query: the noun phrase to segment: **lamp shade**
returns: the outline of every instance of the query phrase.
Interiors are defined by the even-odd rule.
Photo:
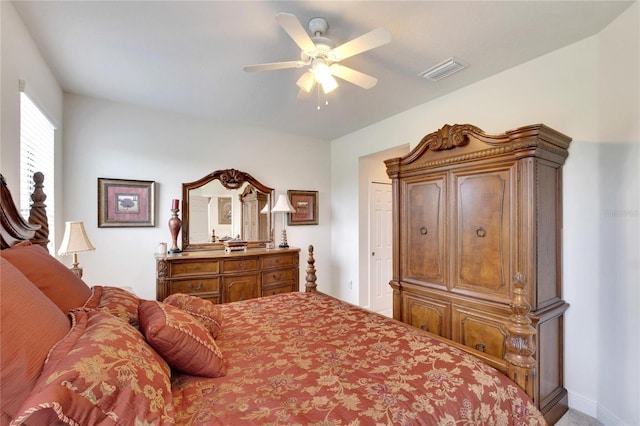
[[[83,222],[79,221],[67,221],[65,224],[65,231],[62,243],[59,249],[59,255],[71,254],[79,252],[95,250],[95,249],[89,240],[84,228]]]
[[[268,214],[270,212],[269,209],[269,204],[265,204],[265,206],[263,208],[260,212],[262,214]]]
[[[276,204],[271,211],[276,212],[295,213],[296,211],[290,203],[286,195],[280,194],[278,200]]]

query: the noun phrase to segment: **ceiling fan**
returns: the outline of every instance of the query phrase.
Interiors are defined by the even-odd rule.
[[[311,93],[317,83],[322,86],[324,93],[329,93],[338,86],[334,76],[349,82],[365,89],[369,89],[377,84],[376,78],[340,64],[339,62],[355,55],[389,43],[391,39],[391,33],[386,29],[382,27],[375,29],[337,47],[330,39],[324,36],[328,28],[328,22],[323,18],[318,17],[310,20],[308,25],[311,36],[309,36],[295,15],[280,12],[276,17],[277,21],[298,46],[301,50],[300,60],[244,66],[244,71],[248,72],[307,67],[310,67],[297,81],[301,95]]]

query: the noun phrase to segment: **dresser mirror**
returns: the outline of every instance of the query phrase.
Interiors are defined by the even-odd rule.
[[[258,181],[249,174],[235,169],[226,169],[213,172],[194,182],[182,183],[182,206],[183,210],[182,221],[182,251],[223,249],[225,240],[237,238],[247,241],[249,247],[262,247],[270,238],[272,226],[272,214],[262,212],[266,205],[271,210],[274,190]]]

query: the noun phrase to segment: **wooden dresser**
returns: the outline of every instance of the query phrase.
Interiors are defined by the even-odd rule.
[[[505,354],[508,334],[507,324],[514,287],[514,276],[526,280],[527,301],[531,306],[530,318],[536,331],[534,342],[537,375],[532,395],[548,422],[553,423],[567,410],[567,393],[563,384],[563,315],[569,305],[562,299],[561,235],[562,231],[562,169],[571,139],[543,125],[531,125],[497,135],[488,135],[472,125],[448,125],[428,135],[407,156],[386,160],[387,172],[393,182],[393,264],[394,318],[481,351],[501,362]]]
[[[219,303],[226,303],[299,290],[299,248],[273,249],[251,248],[244,251],[238,251],[225,254],[224,250],[191,251],[156,258],[157,285],[156,298],[161,301],[172,293],[186,293]]]

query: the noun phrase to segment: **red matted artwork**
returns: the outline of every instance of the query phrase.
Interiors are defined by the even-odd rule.
[[[288,213],[288,226],[297,225],[318,225],[318,191],[311,191],[289,190],[287,192],[291,205],[297,211],[294,213]]]
[[[155,227],[155,181],[149,181],[98,178],[98,227]]]

